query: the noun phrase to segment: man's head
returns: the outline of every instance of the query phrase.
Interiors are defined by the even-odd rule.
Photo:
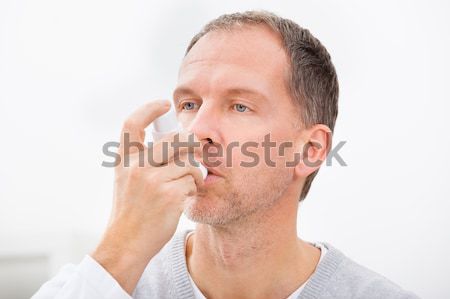
[[[213,152],[217,148],[223,149],[223,155],[215,160],[221,164],[212,168],[222,176],[199,191],[199,196],[188,199],[186,215],[194,221],[212,224],[225,224],[242,218],[259,210],[269,208],[286,193],[295,194],[302,201],[309,190],[312,181],[331,146],[331,135],[337,115],[338,85],[336,73],[328,52],[310,33],[293,22],[264,11],[251,11],[221,16],[207,24],[191,41],[180,69],[177,88],[174,93],[174,101],[177,108],[179,120],[203,142],[207,151]],[[271,163],[267,163],[267,148],[263,148],[266,136],[277,145],[269,150]],[[254,161],[249,152],[255,153],[259,158],[259,162],[246,167],[240,163]],[[292,167],[286,167],[287,163],[294,161],[295,152],[305,155]],[[280,149],[280,144],[290,142],[293,146]],[[230,150],[232,142],[238,145]],[[308,163],[303,159],[307,156]]]

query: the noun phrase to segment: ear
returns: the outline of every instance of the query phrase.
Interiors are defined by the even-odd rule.
[[[299,162],[295,167],[295,176],[307,178],[306,177],[318,169],[326,158],[332,143],[332,133],[329,127],[325,125],[321,124],[317,124],[307,129],[304,129],[302,133],[302,145],[299,152],[300,153],[300,158]]]

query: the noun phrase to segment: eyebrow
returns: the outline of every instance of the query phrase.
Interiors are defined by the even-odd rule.
[[[252,89],[244,87],[234,87],[226,89],[223,93],[224,95],[229,96],[243,96],[248,95],[259,98],[265,101],[268,101],[268,98],[263,94],[262,93]],[[175,102],[177,101],[177,98],[183,95],[190,95],[197,96],[196,92],[192,89],[186,86],[180,86],[175,89],[173,93],[173,97]]]

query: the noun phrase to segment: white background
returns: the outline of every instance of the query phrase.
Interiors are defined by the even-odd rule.
[[[335,132],[335,142],[348,141],[340,153],[349,166],[324,167],[316,179],[309,195],[299,211],[299,235],[306,240],[330,242],[350,257],[425,298],[450,298],[450,247],[449,120],[449,64],[450,42],[449,5],[444,1],[247,1],[204,1],[186,2],[61,0],[21,1],[1,0],[0,6],[0,266],[0,297],[25,298],[65,262],[76,262],[95,245],[108,219],[111,204],[113,169],[100,167],[103,160],[102,144],[118,138],[122,121],[136,107],[149,100],[170,97],[175,83],[179,65],[189,40],[208,21],[224,13],[253,9],[266,9],[293,20],[307,28],[324,43],[333,58],[340,81],[340,109]],[[180,227],[193,226],[183,218]]]

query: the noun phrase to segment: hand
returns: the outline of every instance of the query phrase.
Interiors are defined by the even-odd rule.
[[[153,144],[149,150],[144,144],[145,128],[158,117],[168,111],[170,107],[170,101],[154,101],[139,108],[124,123],[119,151],[121,158],[121,162],[115,169],[114,199],[113,208],[108,226],[102,240],[92,255],[119,283],[128,293],[132,293],[147,264],[171,238],[175,232],[179,219],[184,208],[184,201],[189,196],[195,195],[198,186],[203,185],[203,179],[199,169],[187,161],[188,151],[186,147],[180,148],[177,154],[170,145],[177,133],[172,134]],[[187,142],[189,137],[187,131],[179,134],[179,142]],[[175,163],[175,154],[177,159],[184,162],[184,166],[180,166]],[[130,147],[125,148],[125,139],[129,137]],[[163,142],[169,142],[165,149],[169,152],[163,153]],[[153,154],[151,161],[159,163],[149,163],[149,154]],[[126,156],[130,160],[128,165],[124,164]]]

